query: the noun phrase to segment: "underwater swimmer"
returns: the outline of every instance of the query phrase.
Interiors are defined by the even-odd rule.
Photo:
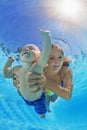
[[[50,95],[47,97],[51,99],[50,101],[49,99],[49,102],[47,98],[47,105],[49,111],[49,105],[51,101],[52,100],[55,99],[54,102],[57,98],[57,96],[59,96],[63,98],[68,100],[69,99],[71,98],[72,94],[72,87],[73,89],[72,80],[72,72],[69,66],[69,60],[68,58],[64,58],[64,54],[62,48],[57,44],[53,44],[52,46],[52,50],[49,58],[48,63],[44,68],[44,75],[32,74],[34,73],[30,74],[29,79],[29,85],[33,87],[34,86],[38,83],[40,87],[43,87],[44,85],[45,89],[51,90],[49,91],[55,92],[53,93],[57,95],[53,97],[55,98],[50,98]]]
[[[35,106],[34,107],[35,111],[41,116],[39,117],[45,117],[45,114],[47,110],[46,111],[45,99],[45,95],[42,88],[41,89],[39,85],[38,87],[38,83],[37,86],[33,87],[29,86],[28,77],[29,73],[33,72],[35,73],[42,74],[43,72],[43,68],[47,63],[51,50],[51,47],[50,32],[45,30],[40,30],[40,32],[43,38],[44,44],[44,46],[41,54],[40,55],[40,51],[38,47],[32,44],[25,45],[20,53],[20,58],[22,62],[23,65],[22,66],[18,66],[12,67],[12,63],[14,62],[14,57],[9,57],[3,69],[3,76],[7,78],[14,78],[15,74],[16,75],[18,79],[17,82],[18,87],[17,85],[18,90],[25,102],[29,105]],[[14,80],[14,84],[16,83]]]

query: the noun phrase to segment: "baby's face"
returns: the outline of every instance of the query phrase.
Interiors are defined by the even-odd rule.
[[[58,49],[57,47],[53,47],[48,61],[48,65],[50,66],[53,71],[59,71],[63,63],[64,56],[62,50]]]
[[[21,52],[20,55],[21,60],[24,62],[29,62],[27,63],[34,62],[37,56],[38,58],[39,56],[40,51],[39,50],[36,46],[30,44],[25,46],[24,47]]]

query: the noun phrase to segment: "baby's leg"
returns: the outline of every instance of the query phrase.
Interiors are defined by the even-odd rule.
[[[39,114],[41,118],[45,117],[45,114],[47,111],[46,107],[45,94],[43,93],[40,99],[36,100],[34,103],[34,108],[37,114],[38,113]]]

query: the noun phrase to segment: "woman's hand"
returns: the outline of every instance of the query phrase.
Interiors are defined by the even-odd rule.
[[[28,84],[30,88],[33,87],[37,87],[44,88],[45,86],[46,79],[44,75],[37,74],[35,73],[29,72],[28,75]]]

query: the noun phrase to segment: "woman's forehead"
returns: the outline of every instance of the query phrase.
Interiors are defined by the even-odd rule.
[[[52,47],[52,53],[57,53],[63,55],[64,55],[63,51],[61,47],[55,46],[56,47]]]
[[[52,50],[53,53],[58,52],[58,53],[62,53],[62,49],[55,47],[53,47]]]

